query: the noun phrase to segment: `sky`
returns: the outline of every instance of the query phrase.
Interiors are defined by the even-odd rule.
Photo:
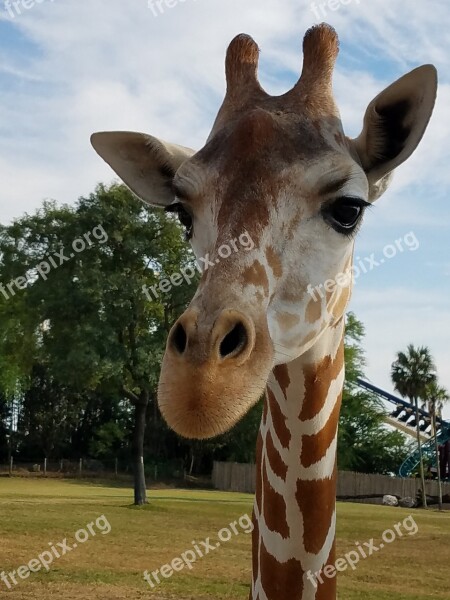
[[[396,171],[392,186],[369,213],[356,243],[356,259],[369,267],[373,253],[378,265],[357,278],[351,308],[366,327],[367,378],[376,385],[393,392],[389,370],[396,353],[410,343],[429,346],[435,359],[441,383],[450,390],[450,156],[448,140],[450,129],[450,2],[444,0],[429,2],[389,0],[335,0],[312,2],[305,0],[88,0],[15,0],[14,4],[0,0],[0,223],[36,210],[45,198],[71,204],[93,191],[96,183],[113,181],[113,173],[90,148],[90,133],[101,130],[136,130],[196,149],[202,148],[224,95],[224,57],[229,41],[240,32],[252,34],[261,48],[260,80],[268,92],[279,95],[293,86],[301,70],[301,40],[307,28],[323,20],[336,27],[342,43],[333,85],[347,136],[358,136],[367,104],[388,84],[420,64],[433,63],[439,72],[439,93],[432,121],[416,153]],[[402,251],[392,252],[397,240],[401,240]]]

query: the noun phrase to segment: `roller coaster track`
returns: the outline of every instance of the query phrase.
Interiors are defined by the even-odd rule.
[[[404,461],[399,470],[399,475],[402,477],[409,477],[420,462],[419,450],[416,450]],[[428,458],[434,467],[436,463],[435,440],[434,437],[422,445],[422,454],[424,458]],[[440,431],[442,432],[437,435],[438,445],[442,445],[450,440],[450,426],[449,429]]]
[[[357,379],[357,385],[376,396],[377,398],[388,402],[394,405],[394,410],[385,417],[385,421],[405,433],[416,438],[416,410],[413,404],[403,399],[397,397],[385,391],[362,379]],[[419,426],[423,443],[422,448],[423,456],[430,459],[431,463],[435,465],[435,438],[432,434],[432,418],[428,411],[419,407]],[[419,453],[417,449],[408,457],[401,466],[399,471],[400,477],[408,477],[412,473],[419,463]],[[437,417],[437,436],[438,444],[441,445],[450,440],[450,422],[446,421],[441,418]]]

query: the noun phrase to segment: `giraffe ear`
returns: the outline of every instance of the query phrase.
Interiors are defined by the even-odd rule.
[[[363,129],[359,137],[351,141],[369,181],[369,200],[376,200],[388,187],[393,170],[405,161],[417,147],[425,131],[433,111],[437,90],[437,73],[434,65],[424,65],[403,76],[380,93],[369,105],[366,111]]]
[[[91,139],[92,145],[96,151],[112,168],[116,173],[133,192],[146,203],[155,206],[166,206],[172,203],[174,199],[174,195],[171,189],[171,183],[176,172],[182,163],[194,154],[193,150],[178,145],[170,144],[146,134],[129,132],[101,132],[92,134]]]

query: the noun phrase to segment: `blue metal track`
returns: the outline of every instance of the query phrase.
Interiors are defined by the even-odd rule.
[[[407,425],[414,428],[416,424],[416,410],[413,404],[403,399],[397,397],[385,391],[362,379],[358,378],[357,385],[372,393],[378,397],[395,405],[395,409],[389,416],[403,425]],[[417,449],[408,457],[400,467],[399,474],[402,477],[409,477],[419,463],[421,458]],[[439,430],[437,436],[439,445],[443,444],[450,440],[450,422],[437,417],[436,422]],[[435,439],[433,435],[429,440],[422,444],[422,452],[424,457],[429,458],[434,466],[436,462],[435,447]],[[428,411],[419,408],[420,430],[424,433],[428,433],[431,428],[431,416]]]
[[[402,477],[409,477],[419,464],[420,462],[420,455],[418,449],[417,449],[404,461],[399,470],[399,475]],[[435,437],[433,437],[427,442],[422,445],[422,453],[423,457],[429,459],[432,465],[436,467]],[[441,445],[450,440],[450,427],[449,429],[443,430],[438,435],[438,444]]]

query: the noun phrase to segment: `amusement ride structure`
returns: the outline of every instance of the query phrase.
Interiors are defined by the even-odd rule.
[[[385,416],[385,422],[391,425],[404,433],[416,438],[416,409],[414,405],[383,390],[364,380],[359,378],[356,385],[370,393],[380,400],[385,401],[394,406],[393,410]],[[428,411],[419,407],[419,425],[422,442],[422,455],[429,463],[432,469],[436,467],[435,437],[432,426],[432,417]],[[442,479],[450,478],[450,422],[436,416],[436,434],[439,448],[440,462],[440,471]],[[418,448],[408,456],[399,469],[399,475],[404,478],[411,476],[419,464],[420,458]]]

